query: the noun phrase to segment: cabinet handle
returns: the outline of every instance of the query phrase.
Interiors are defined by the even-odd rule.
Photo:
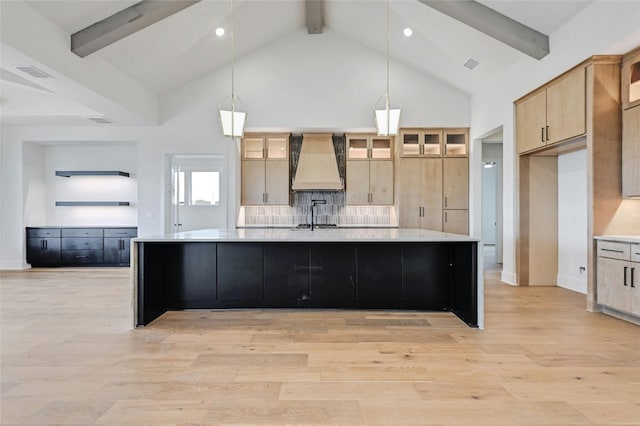
[[[90,256],[86,255],[76,255],[75,258],[87,258]]]
[[[41,245],[41,250],[44,250],[44,244],[45,240],[41,240],[41,244],[40,247]]]
[[[627,281],[627,272],[628,268],[626,265],[624,268],[624,275],[623,284],[624,286],[628,286]]]
[[[546,129],[546,141],[549,141],[549,127],[547,124]]]
[[[445,208],[448,207],[448,197],[445,196],[444,202],[444,206]]]
[[[630,287],[635,288],[634,277],[634,273],[635,269],[633,266],[631,269],[631,280]]]
[[[624,251],[623,250],[619,250],[611,249],[602,248],[601,251],[611,252],[620,253],[624,253]]]
[[[544,143],[544,127],[542,127],[541,130],[541,142]]]
[[[46,240],[44,240],[44,249],[47,250],[48,250],[48,241]]]
[[[449,222],[448,221],[448,215],[446,211],[444,216],[445,218],[445,223]]]

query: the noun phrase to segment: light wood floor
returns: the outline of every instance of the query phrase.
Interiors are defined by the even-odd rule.
[[[585,312],[585,296],[558,288],[517,288],[499,283],[497,270],[486,272],[486,330],[470,329],[449,313],[408,313],[369,311],[259,311],[175,312],[166,314],[147,328],[130,330],[130,294],[128,269],[59,269],[1,273],[1,424],[12,424],[346,424],[482,424],[493,425],[640,424],[640,327],[600,314]]]

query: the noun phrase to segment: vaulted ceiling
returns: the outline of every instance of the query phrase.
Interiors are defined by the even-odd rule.
[[[99,56],[103,63],[127,76],[154,96],[160,96],[228,63],[230,57],[228,37],[216,37],[214,32],[217,27],[228,28],[230,21],[230,3],[225,0],[204,0],[110,45],[89,56]],[[525,54],[416,0],[391,0],[391,56],[393,60],[435,76],[468,93],[495,75],[523,58]],[[234,0],[236,57],[240,58],[306,27],[305,0]],[[69,113],[58,124],[74,125],[74,117],[91,115],[91,108],[56,95],[57,91],[8,66],[3,54],[2,92],[3,124],[30,124],[48,108]],[[340,34],[384,55],[386,47],[386,2],[379,0],[324,0],[324,30]],[[592,2],[571,0],[533,1],[478,0],[482,4],[540,32],[549,35],[573,18]],[[136,3],[130,0],[86,1],[49,0],[25,2],[68,36]],[[480,64],[472,71],[462,65],[471,57]],[[28,113],[28,105],[37,103],[38,95],[46,99],[37,108]],[[405,37],[401,30],[412,27],[413,37]],[[30,118],[19,118],[20,114],[30,114]],[[41,84],[48,92],[33,85]]]

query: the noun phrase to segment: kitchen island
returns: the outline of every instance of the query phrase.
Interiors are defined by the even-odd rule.
[[[331,308],[354,309],[397,309],[451,311],[470,326],[483,328],[483,284],[481,254],[478,238],[418,229],[380,228],[309,229],[210,229],[138,238],[132,241],[133,326],[145,326],[168,310],[240,308]]]

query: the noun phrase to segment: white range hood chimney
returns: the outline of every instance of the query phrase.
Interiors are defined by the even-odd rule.
[[[297,191],[328,190],[339,191],[345,189],[339,174],[337,162],[332,139],[332,134],[328,133],[316,133],[314,134],[303,134],[303,138],[302,145],[295,176],[292,185],[292,190]]]

